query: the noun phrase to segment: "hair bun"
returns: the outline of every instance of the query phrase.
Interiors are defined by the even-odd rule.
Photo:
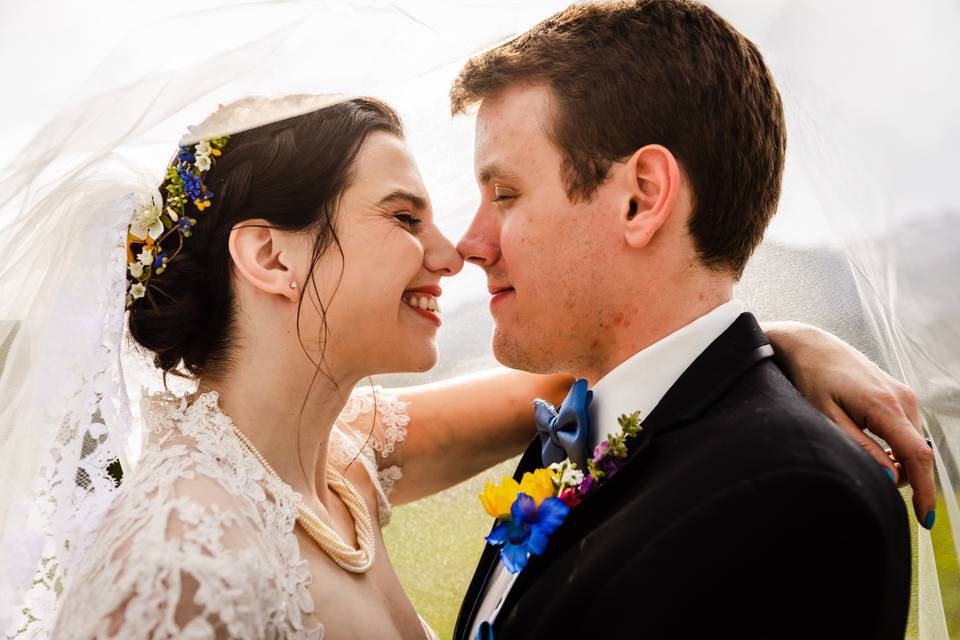
[[[203,369],[205,351],[198,338],[204,334],[203,328],[207,323],[208,282],[205,270],[192,256],[184,252],[176,257],[165,272],[151,287],[148,297],[140,300],[130,309],[129,326],[132,337],[141,345],[154,353],[154,365],[165,371],[175,369],[183,361],[185,368],[193,374]]]

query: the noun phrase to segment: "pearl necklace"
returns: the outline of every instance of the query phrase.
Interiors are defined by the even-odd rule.
[[[318,517],[314,512],[302,504],[297,505],[297,520],[306,532],[331,559],[342,568],[353,573],[366,573],[371,567],[374,561],[376,540],[371,518],[365,501],[353,485],[333,467],[328,465],[328,484],[344,501],[354,520],[359,549],[355,549],[346,544],[338,534]],[[242,432],[234,426],[234,431],[244,445],[274,478],[283,483],[282,479]]]

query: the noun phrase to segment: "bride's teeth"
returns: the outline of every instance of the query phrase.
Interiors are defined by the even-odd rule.
[[[437,299],[431,296],[422,297],[412,296],[406,296],[402,298],[403,302],[412,307],[433,312],[434,313],[440,313],[440,307]]]

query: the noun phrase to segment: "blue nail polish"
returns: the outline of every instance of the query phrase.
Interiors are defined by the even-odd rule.
[[[930,510],[925,518],[922,526],[928,530],[931,530],[934,525],[935,521],[935,510]]]
[[[895,482],[894,474],[893,473],[890,469],[886,467],[882,467],[884,472],[886,473],[891,481],[891,482]]]

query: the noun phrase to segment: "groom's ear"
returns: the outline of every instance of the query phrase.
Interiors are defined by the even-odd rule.
[[[681,175],[679,166],[671,151],[660,145],[648,145],[636,151],[621,169],[620,182],[622,186],[621,195],[621,220],[626,241],[633,248],[645,248],[673,213],[680,189]]]
[[[228,248],[238,276],[260,292],[279,295],[295,301],[299,294],[295,287],[291,287],[290,283],[295,281],[291,261],[291,255],[284,232],[272,226],[266,220],[252,219],[240,223],[231,230],[228,242]]]

